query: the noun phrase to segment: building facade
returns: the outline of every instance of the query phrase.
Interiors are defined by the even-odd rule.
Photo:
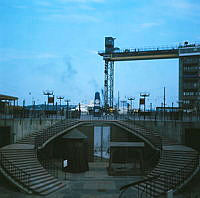
[[[183,47],[179,49],[179,105],[183,110],[192,111],[200,111],[200,45],[196,45],[195,44],[191,45],[186,45]]]

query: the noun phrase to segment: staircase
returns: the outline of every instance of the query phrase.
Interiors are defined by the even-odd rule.
[[[37,158],[37,151],[34,144],[37,143],[37,147],[39,142],[36,142],[37,137],[40,141],[39,143],[40,147],[47,140],[54,135],[58,134],[69,127],[77,123],[77,121],[61,121],[52,126],[33,133],[27,136],[15,144],[13,144],[0,148],[0,170],[4,175],[6,177],[20,189],[25,192],[31,194],[47,195],[60,189],[65,185],[56,178],[50,175],[44,167],[40,163]]]
[[[158,163],[152,171],[146,176],[148,178],[143,181],[136,184],[130,185],[125,186],[120,189],[124,191],[119,197],[123,197],[122,195],[129,187],[138,189],[138,196],[145,195],[149,198],[154,198],[159,197],[166,194],[166,192],[172,189],[175,192],[189,182],[190,180],[196,173],[199,169],[199,156],[198,152],[190,148],[183,145],[179,145],[175,142],[165,137],[160,136],[157,132],[150,129],[146,129],[141,126],[135,125],[132,123],[122,121],[118,122],[121,126],[126,127],[141,135],[145,138],[146,137],[156,148],[156,150],[160,150],[161,156]],[[159,135],[160,139],[160,145],[157,140]],[[150,178],[155,178],[153,180]]]
[[[30,194],[34,193],[41,195],[47,195],[65,186],[59,181],[48,173],[41,165],[37,157],[37,151],[45,146],[46,143],[54,138],[67,132],[71,128],[88,123],[88,121],[71,120],[61,121],[52,126],[31,134],[16,143],[0,148],[0,170],[4,175],[6,177],[20,189]],[[136,183],[138,191],[146,194],[146,197],[155,198],[165,194],[168,190],[172,189],[175,191],[187,183],[192,177],[198,169],[199,165],[199,154],[194,150],[188,147],[176,143],[166,138],[161,137],[159,133],[150,129],[147,129],[141,126],[135,125],[133,123],[122,121],[113,121],[109,120],[110,124],[113,124],[131,132],[141,138],[155,149],[155,151],[159,151],[161,154],[160,160],[153,170],[147,175],[147,179],[143,182]],[[96,122],[91,120],[90,119],[89,123]],[[103,119],[102,122],[106,122]]]

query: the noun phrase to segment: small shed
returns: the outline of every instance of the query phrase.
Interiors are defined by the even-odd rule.
[[[77,129],[73,129],[72,131],[62,137],[62,138],[65,143],[66,147],[66,151],[65,160],[67,160],[67,167],[64,168],[65,171],[75,173],[84,172],[89,170],[88,161],[88,149],[87,136],[86,136]]]
[[[141,173],[143,168],[143,154],[144,142],[110,142],[110,155],[108,171],[109,175],[136,175]]]

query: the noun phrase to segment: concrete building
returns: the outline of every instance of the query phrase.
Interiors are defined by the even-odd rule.
[[[179,102],[180,107],[186,110],[193,111],[199,111],[200,109],[200,46],[198,45],[192,44],[194,45],[189,45],[186,43],[187,44],[183,47],[179,49]]]

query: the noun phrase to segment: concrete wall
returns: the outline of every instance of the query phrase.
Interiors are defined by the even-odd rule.
[[[50,126],[58,121],[59,120],[47,119],[41,119],[43,120],[37,119],[32,119],[26,118],[22,120],[20,119],[12,119],[0,120],[0,126],[7,126],[11,127],[11,143],[15,143],[16,141],[21,139],[26,136],[34,132],[47,127]]]
[[[134,122],[137,124],[140,124],[148,128],[149,128],[153,129],[157,131],[162,135],[178,142],[178,143],[185,144],[185,130],[189,128],[200,128],[200,123],[198,122],[192,122],[174,121],[151,121],[145,120],[147,121],[142,120],[138,120]]]

